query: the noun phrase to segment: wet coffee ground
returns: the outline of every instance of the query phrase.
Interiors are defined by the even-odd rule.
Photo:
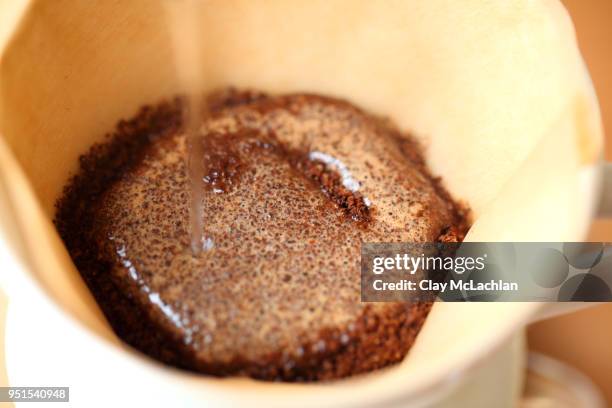
[[[371,370],[401,361],[411,346],[432,305],[425,303],[360,303],[360,247],[362,242],[424,242],[461,240],[467,228],[465,213],[428,172],[416,143],[385,120],[367,114],[344,101],[313,95],[266,96],[260,93],[228,90],[211,96],[203,116],[201,141],[203,154],[202,251],[195,255],[190,250],[190,182],[186,162],[188,147],[182,123],[183,107],[180,98],[143,109],[131,120],[121,121],[106,142],[95,146],[81,158],[79,172],[71,179],[58,203],[55,222],[71,256],[117,334],[130,345],[167,364],[213,375],[242,375],[271,380],[306,381],[338,378]]]

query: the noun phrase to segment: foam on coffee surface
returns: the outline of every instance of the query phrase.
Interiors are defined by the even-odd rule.
[[[133,121],[123,122],[109,143],[95,147],[82,160],[82,171],[71,181],[58,205],[56,223],[70,253],[116,332],[128,343],[167,364],[215,375],[245,375],[265,379],[302,380],[332,379],[371,370],[401,361],[413,342],[429,310],[430,303],[360,303],[360,247],[362,242],[425,242],[462,239],[466,227],[463,214],[426,169],[415,143],[386,121],[367,114],[344,101],[312,95],[266,96],[260,93],[227,91],[209,98],[201,129],[204,172],[202,214],[204,227],[201,253],[190,252],[190,181],[186,165],[187,139],[181,124],[181,104],[179,100],[143,110]]]

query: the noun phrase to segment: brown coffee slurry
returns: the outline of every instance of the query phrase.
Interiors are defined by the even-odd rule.
[[[401,361],[410,348],[429,311],[430,303],[360,303],[360,247],[362,242],[419,242],[461,240],[467,228],[465,214],[427,171],[415,143],[384,120],[370,116],[344,101],[313,95],[268,96],[255,92],[225,91],[210,97],[201,128],[204,173],[202,206],[204,223],[202,252],[194,256],[190,249],[190,182],[186,165],[186,137],[181,126],[181,100],[142,109],[134,119],[122,123],[106,143],[95,146],[81,160],[81,170],[70,182],[57,206],[56,224],[70,254],[117,334],[132,346],[168,364],[208,374],[223,376],[238,375],[271,380],[305,381],[335,379],[380,368]]]

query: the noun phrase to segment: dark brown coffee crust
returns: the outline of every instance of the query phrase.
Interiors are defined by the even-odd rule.
[[[366,203],[365,199],[361,193],[351,191],[343,185],[341,176],[335,171],[331,170],[323,163],[312,160],[302,153],[298,152],[293,155],[295,157],[292,161],[295,167],[307,177],[313,181],[329,199],[342,209],[349,218],[366,226],[372,219],[372,211]]]
[[[188,191],[175,188],[186,184],[183,160],[165,161],[166,153],[180,150],[182,103],[179,99],[145,108],[132,120],[122,121],[107,142],[95,146],[80,159],[80,170],[70,181],[57,205],[55,223],[71,256],[116,333],[129,344],[160,361],[181,368],[219,376],[240,375],[269,380],[306,381],[335,379],[376,369],[401,361],[414,341],[430,309],[431,303],[359,303],[358,263],[322,263],[323,269],[336,268],[344,281],[320,276],[309,264],[308,254],[295,257],[310,268],[289,266],[272,258],[263,263],[270,284],[290,297],[287,301],[261,286],[275,300],[263,323],[244,324],[247,315],[257,322],[257,309],[220,309],[189,288],[203,284],[215,289],[224,286],[199,280],[181,253],[189,246],[187,205]],[[233,194],[247,194],[245,183],[271,186],[287,197],[270,203],[280,206],[277,213],[293,221],[284,228],[312,240],[311,248],[357,261],[360,241],[400,241],[412,236],[416,241],[461,241],[467,229],[467,214],[428,172],[416,143],[387,122],[367,115],[346,102],[310,95],[268,97],[261,93],[227,90],[209,97],[205,145],[207,173],[204,182],[212,203],[209,211],[241,203]],[[347,188],[338,172],[308,154],[310,143],[297,145],[282,136],[288,111],[290,132],[302,120],[337,121],[342,128],[349,121],[359,143],[361,130],[381,139],[381,155],[392,155],[386,166],[397,167],[399,156],[409,162],[415,179],[404,184],[412,191],[427,191],[414,200],[415,216],[422,220],[409,224],[413,235],[398,231],[384,223],[385,217],[394,221],[395,215],[377,213],[385,205],[369,204],[364,193]],[[333,295],[312,285],[316,279],[345,291],[346,300],[334,303],[335,307],[307,311],[286,311],[301,292],[328,297]],[[216,248],[215,258],[197,264],[210,269],[212,280],[239,271],[249,274],[248,263],[225,256]],[[147,195],[138,205],[122,203],[119,197],[135,191]],[[238,320],[216,321],[217,331],[198,330],[213,318],[226,318],[237,312]],[[299,191],[309,198],[292,209],[282,205]],[[182,306],[179,319],[159,312],[159,308]],[[155,165],[167,169],[161,185],[155,184]],[[210,231],[218,246],[224,246],[224,239],[218,229]],[[226,261],[233,267],[217,273],[214,268]],[[130,238],[130,231],[141,228],[147,233]],[[126,249],[140,255],[133,259],[124,257]],[[256,286],[242,293],[249,296],[259,293]],[[138,240],[149,240],[140,253]],[[392,177],[398,183],[406,183],[399,174]],[[260,172],[273,172],[262,182]],[[234,299],[220,295],[219,299],[231,303]],[[301,314],[312,315],[315,320],[304,320]],[[318,303],[310,299],[302,303],[313,306]],[[333,249],[335,242],[349,242]],[[329,130],[322,128],[313,132],[325,133]],[[217,332],[227,337],[218,341]],[[265,305],[255,298],[253,305]],[[336,312],[342,319],[329,317]],[[182,266],[173,264],[179,257]],[[259,245],[258,240],[244,242]]]

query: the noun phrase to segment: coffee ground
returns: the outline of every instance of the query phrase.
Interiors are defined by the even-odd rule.
[[[429,175],[416,141],[395,129],[388,121],[371,116],[343,101],[312,95],[267,96],[263,93],[228,90],[211,96],[203,119],[202,134],[204,169],[204,251],[196,257],[189,252],[189,179],[185,164],[187,153],[182,121],[183,103],[180,98],[142,109],[132,120],[120,122],[115,132],[80,158],[80,171],[70,180],[57,204],[55,224],[72,258],[116,333],[127,343],[166,364],[214,375],[244,375],[267,380],[307,381],[332,379],[373,370],[401,361],[410,348],[431,307],[431,303],[361,303],[359,258],[361,242],[449,242],[462,240],[467,228],[467,212],[450,198],[437,179]]]

